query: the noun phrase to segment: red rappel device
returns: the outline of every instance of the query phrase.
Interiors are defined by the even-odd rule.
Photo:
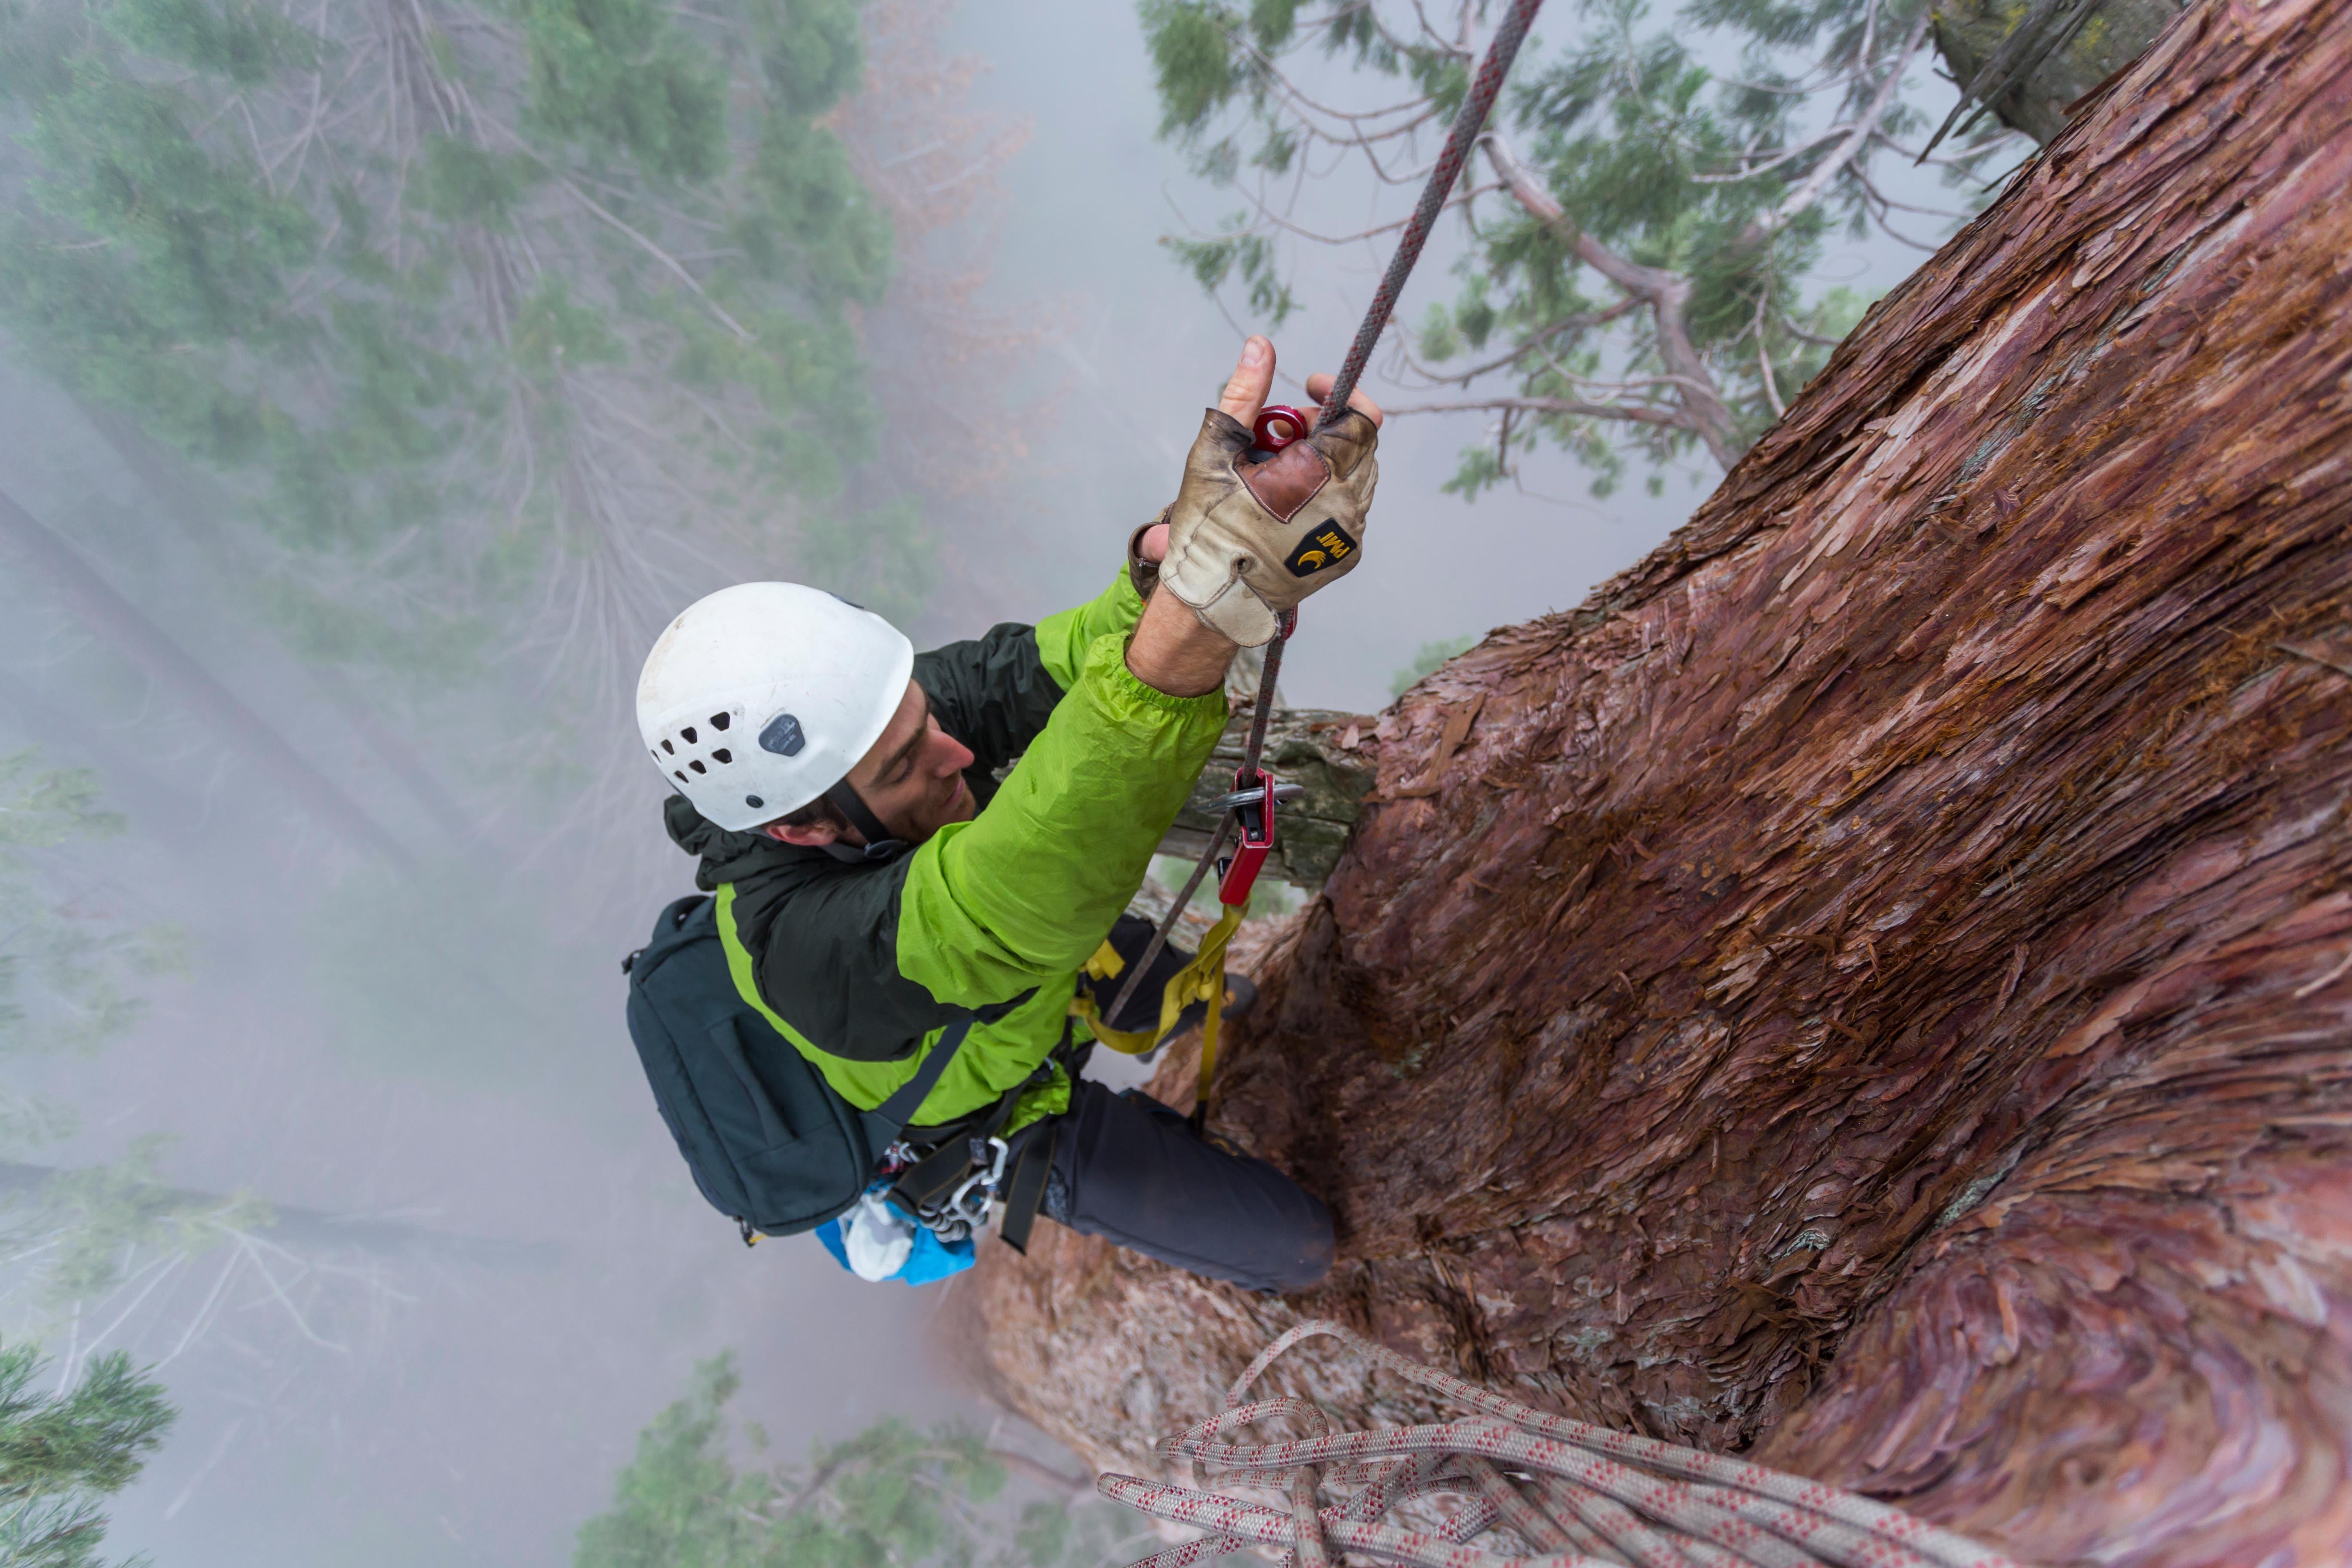
[[[1221,863],[1220,902],[1229,906],[1246,905],[1256,879],[1274,843],[1276,789],[1272,776],[1260,768],[1253,777],[1238,770],[1235,778],[1235,793],[1255,793],[1256,800],[1234,806],[1234,815],[1241,828],[1241,838],[1234,855]]]
[[[1272,454],[1304,437],[1312,427],[1311,416],[1292,406],[1269,404],[1262,409],[1253,426],[1253,437],[1256,448]]]

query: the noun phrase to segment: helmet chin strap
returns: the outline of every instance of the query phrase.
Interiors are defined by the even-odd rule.
[[[887,830],[845,776],[827,789],[823,796],[845,816],[866,841],[862,847],[836,842],[824,846],[827,851],[842,861],[887,861],[908,847]]]

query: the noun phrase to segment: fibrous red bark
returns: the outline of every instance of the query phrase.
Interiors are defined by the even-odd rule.
[[[1382,717],[1380,786],[1332,879],[1261,968],[1261,1008],[1230,1047],[1214,1121],[1331,1198],[1344,1234],[1331,1284],[1297,1302],[1257,1301],[1049,1227],[1025,1262],[995,1247],[966,1307],[983,1373],[1003,1395],[1099,1463],[1147,1468],[1155,1430],[1202,1411],[1265,1337],[1304,1313],[1347,1318],[1402,1350],[1578,1413],[1758,1458],[1881,1496],[2034,1561],[2155,1564],[2345,1562],[2352,1522],[2352,7],[2282,0],[2196,6],[1846,342],[1803,397],[1668,544],[1573,612],[1499,632]],[[1359,1419],[1383,1414],[1346,1364],[1319,1363],[1307,1381]],[[1398,795],[1472,704],[1477,719],[1430,797]]]

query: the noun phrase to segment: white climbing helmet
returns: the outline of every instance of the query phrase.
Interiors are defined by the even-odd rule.
[[[765,582],[734,585],[701,598],[671,622],[648,656],[637,686],[636,709],[641,737],[664,777],[715,826],[748,831],[812,802],[842,779],[883,733],[904,697],[914,658],[909,639],[881,617],[822,590],[793,584]]]

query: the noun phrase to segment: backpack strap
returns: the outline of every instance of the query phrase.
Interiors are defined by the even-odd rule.
[[[967,1037],[975,1020],[969,1016],[948,1027],[915,1075],[868,1114],[892,1123],[894,1131],[907,1125],[937,1084]]]

